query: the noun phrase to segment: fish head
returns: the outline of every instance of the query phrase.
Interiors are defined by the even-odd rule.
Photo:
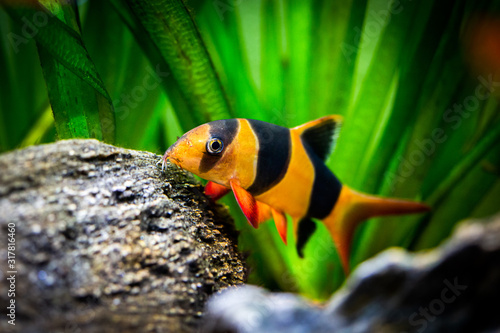
[[[163,159],[168,160],[182,168],[205,179],[224,185],[229,184],[229,180],[234,173],[235,167],[235,151],[233,141],[238,131],[238,121],[234,119],[215,121],[201,125],[193,129],[186,133],[173,144],[165,153]]]

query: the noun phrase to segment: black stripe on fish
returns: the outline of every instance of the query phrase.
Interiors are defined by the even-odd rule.
[[[255,179],[251,186],[246,189],[255,196],[264,193],[282,180],[287,171],[291,156],[291,140],[290,129],[272,124],[256,120],[248,119],[249,123],[257,138],[259,144],[256,175]]]
[[[313,186],[310,198],[308,211],[306,216],[319,219],[324,219],[329,215],[336,203],[340,194],[342,187],[342,185],[337,178],[329,169],[306,142],[303,142],[304,147],[313,165],[315,174],[314,179]]]
[[[239,126],[239,121],[236,119],[229,119],[225,120],[219,120],[208,123],[210,127],[209,132],[210,136],[209,139],[216,137],[222,140],[225,149],[229,146],[234,139],[238,132]],[[220,160],[224,153],[223,152],[219,155],[212,155],[205,153],[200,161],[199,169],[200,173],[205,173],[211,170]]]

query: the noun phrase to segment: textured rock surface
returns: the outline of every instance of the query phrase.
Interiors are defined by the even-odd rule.
[[[500,215],[488,221],[476,221],[461,225],[450,240],[435,250],[421,254],[410,254],[402,250],[391,249],[364,263],[354,272],[345,285],[328,303],[320,307],[291,294],[271,293],[257,287],[247,286],[227,289],[209,299],[203,332],[285,332],[289,333],[324,332],[462,332],[500,332],[500,318],[498,314],[500,307]]]
[[[227,211],[210,203],[202,193],[202,187],[186,174],[173,166],[162,172],[156,164],[160,157],[154,154],[117,148],[91,140],[70,140],[48,145],[31,147],[0,156],[0,277],[0,309],[3,317],[0,321],[0,331],[37,332],[184,332],[195,331],[207,296],[222,288],[242,283],[245,275],[243,263],[235,248],[236,233]],[[4,312],[11,299],[8,295],[9,286],[7,260],[8,223],[15,224],[15,282],[16,326],[7,325]]]

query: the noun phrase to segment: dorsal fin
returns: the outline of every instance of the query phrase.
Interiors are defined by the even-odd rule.
[[[303,143],[309,145],[313,152],[324,161],[325,161],[332,152],[342,123],[342,117],[338,115],[329,115],[331,116],[326,116],[296,127],[291,129],[298,132],[301,137]]]

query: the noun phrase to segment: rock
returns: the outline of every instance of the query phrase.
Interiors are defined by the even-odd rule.
[[[498,332],[500,328],[500,318],[498,314],[500,294],[500,214],[489,221],[470,221],[461,225],[449,240],[433,251],[413,254],[400,249],[390,249],[359,266],[348,279],[346,283],[326,304],[319,306],[296,295],[284,293],[271,293],[257,287],[250,286],[229,288],[212,297],[208,302],[203,332],[288,332],[298,333],[307,332],[464,332]]]
[[[227,211],[218,205],[214,205],[204,196],[202,187],[190,175],[168,164],[165,173],[156,164],[161,158],[155,154],[119,148],[91,140],[69,140],[47,145],[36,146],[0,155],[0,269],[0,307],[5,310],[15,300],[15,326],[10,325],[4,318],[0,321],[0,332],[193,332],[197,330],[205,301],[210,294],[227,287],[244,283],[245,268],[236,248],[237,235]],[[8,293],[14,288],[15,295]]]

